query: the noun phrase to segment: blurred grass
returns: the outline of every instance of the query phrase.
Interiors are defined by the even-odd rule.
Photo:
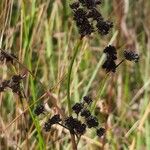
[[[93,35],[89,38],[84,39],[77,55],[72,69],[70,89],[70,105],[81,100],[82,96],[87,94],[95,97],[98,91],[99,85],[105,76],[105,72],[100,68],[103,60],[102,51],[109,43],[116,44],[119,39],[119,55],[122,55],[122,51],[130,41],[133,46],[140,54],[140,60],[138,64],[133,64],[129,62],[125,62],[120,66],[115,74],[110,78],[102,96],[98,98],[97,108],[97,112],[102,125],[106,122],[101,121],[101,116],[108,115],[108,128],[105,149],[124,149],[149,150],[150,144],[150,121],[149,112],[143,123],[143,116],[145,118],[146,110],[150,110],[149,106],[150,88],[149,79],[150,81],[150,31],[149,12],[150,2],[142,0],[133,1],[129,1],[129,8],[127,12],[127,18],[125,24],[127,23],[128,31],[132,36],[126,38],[123,31],[116,26],[118,25],[119,11],[118,6],[114,5],[114,1],[106,0],[103,4],[102,10],[103,14],[114,22],[114,30],[106,37],[101,37],[98,35]],[[33,103],[42,95],[44,90],[37,80],[41,81],[46,88],[49,89],[54,86],[67,74],[70,63],[73,56],[73,51],[79,38],[77,30],[72,20],[72,14],[68,6],[68,1],[51,0],[28,0],[24,1],[14,0],[1,0],[0,5],[0,47],[6,49],[11,49],[17,55],[19,59],[37,78],[36,80],[31,76],[27,77],[24,83],[24,90],[29,99],[28,101],[24,101],[24,105],[27,106]],[[42,122],[35,118],[32,106],[28,114],[28,123],[29,128],[27,132],[24,132],[24,122],[23,117],[17,120],[4,132],[6,126],[22,112],[19,100],[9,91],[0,95],[0,107],[1,112],[0,117],[0,143],[1,149],[16,149],[16,147],[23,149],[54,149],[71,149],[71,144],[68,134],[59,127],[48,134],[43,133],[41,126]],[[57,104],[68,114],[67,103],[67,79],[65,76],[64,80],[53,89],[52,93],[56,98]],[[102,141],[98,140],[94,133],[88,131],[79,144],[79,149],[100,149]],[[13,74],[12,70],[12,66],[1,65],[0,70],[0,80],[9,78]],[[24,73],[25,68],[16,64],[18,73]],[[51,99],[48,99],[48,103],[51,108]],[[116,37],[116,32],[120,37]],[[25,135],[23,134],[28,134],[28,139]],[[44,98],[40,101],[45,102]],[[100,107],[104,104],[104,108]],[[26,147],[24,143],[27,143]]]

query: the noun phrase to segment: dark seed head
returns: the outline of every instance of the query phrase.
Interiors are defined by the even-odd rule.
[[[64,122],[66,127],[67,127],[72,134],[76,133],[75,132],[74,129],[78,121],[76,120],[78,119],[76,119],[71,116],[69,117],[67,117]]]
[[[98,124],[98,119],[96,117],[92,116],[91,116],[86,119],[86,123],[88,127],[88,128],[97,127],[99,123]]]
[[[13,64],[13,58],[17,58],[13,53],[7,54],[7,52],[5,52],[1,51],[0,54],[0,60],[2,63],[5,59],[7,63],[10,62]],[[13,57],[10,57],[11,56]]]
[[[51,128],[51,124],[49,122],[45,122],[44,127],[43,127],[46,132],[49,132]]]
[[[95,8],[94,8],[90,10],[87,15],[88,18],[92,18],[94,20],[99,21],[103,20],[103,18],[100,12]]]
[[[84,96],[83,99],[84,102],[88,104],[88,105],[92,103],[92,99],[88,96]]]
[[[72,109],[76,114],[80,114],[79,113],[83,108],[83,104],[81,103],[76,103],[72,108]]]
[[[81,116],[87,118],[91,115],[90,111],[86,109],[82,109],[84,110],[81,110]]]
[[[95,7],[97,7],[95,6],[101,4],[101,1],[99,0],[79,0],[79,1],[83,6],[89,8],[87,9],[91,9]]]
[[[97,131],[97,136],[101,137],[102,136],[104,135],[105,131],[105,129],[101,127],[102,128],[97,129],[96,133]]]
[[[8,85],[9,87],[9,84],[10,80],[4,80],[1,84],[5,89]]]
[[[36,109],[35,107],[34,113],[38,116],[44,112],[44,107],[41,103],[40,105],[36,106]]]
[[[112,27],[113,27],[113,23],[109,21],[105,21],[99,20],[101,21],[98,21],[96,26],[98,30],[98,32],[102,35],[107,35]]]
[[[60,115],[58,113],[57,115],[55,115],[51,118],[47,121],[51,124],[51,125],[59,123],[61,120]]]
[[[79,2],[75,2],[71,4],[70,3],[70,8],[73,9],[78,9],[79,7]]]
[[[23,79],[21,75],[15,75],[12,77],[12,81],[15,82],[20,82],[21,79]]]
[[[0,85],[0,92],[2,92],[6,89],[5,88],[9,86],[9,84],[10,80],[4,80]]]
[[[128,51],[130,50],[125,50],[124,52],[124,56],[126,60],[137,62],[138,62],[139,58],[139,56],[136,52],[135,54],[135,51],[130,51],[132,50]]]
[[[86,129],[86,125],[84,124],[80,124],[82,123],[78,124],[78,126],[76,126],[75,130],[77,134],[83,135],[85,133]]]
[[[107,59],[106,61],[105,59],[104,65],[103,63],[102,68],[106,70],[106,72],[116,72],[116,66],[117,66],[115,62],[113,61],[115,60],[111,60]]]
[[[104,53],[106,53],[108,59],[115,60],[117,59],[117,55],[116,57],[117,53],[116,48],[114,46],[110,45],[108,46],[104,49]]]
[[[3,92],[5,88],[4,87],[0,85],[0,92]]]

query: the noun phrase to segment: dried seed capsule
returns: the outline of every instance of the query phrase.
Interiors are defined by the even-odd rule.
[[[86,109],[82,109],[84,110],[81,110],[81,116],[87,118],[91,115],[90,111]]]
[[[108,46],[104,49],[104,53],[106,53],[108,59],[115,60],[117,59],[117,55],[116,57],[117,53],[116,48],[114,46],[110,45]]]
[[[74,118],[71,116],[69,117],[67,117],[64,122],[66,127],[67,127],[72,134],[76,133],[75,132],[74,129],[76,125],[77,123],[78,125],[77,121],[78,122],[76,118]]]
[[[106,72],[111,72],[109,71],[116,72],[116,62],[115,64],[114,60],[111,60],[107,59],[106,61],[105,59],[104,65],[103,63],[102,68],[106,70]]]
[[[8,54],[10,53],[6,54],[8,53],[6,52],[1,51],[0,54],[0,61],[3,62],[4,62],[5,59],[6,61],[6,63],[11,62],[13,65],[13,58],[18,58],[12,53]],[[10,57],[11,56],[13,57]]]
[[[98,32],[102,35],[107,35],[112,27],[113,27],[113,23],[109,21],[103,21],[101,20],[97,22],[96,26],[98,30]]]
[[[97,131],[97,136],[101,137],[102,136],[104,135],[105,131],[105,129],[101,127],[102,128],[97,129],[96,133]]]
[[[58,113],[57,115],[55,115],[51,118],[47,121],[51,124],[51,125],[59,123],[61,120],[60,115]]]
[[[40,105],[36,106],[36,109],[35,107],[34,113],[38,116],[44,112],[44,107],[41,103]]]
[[[92,18],[94,20],[98,21],[102,21],[103,19],[103,18],[100,12],[95,8],[94,8],[90,10],[87,15],[88,18]]]
[[[19,81],[23,79],[21,75],[14,75],[11,80],[14,82],[21,82]]]
[[[88,128],[97,127],[99,123],[98,124],[98,119],[96,117],[92,116],[91,116],[86,119],[86,123],[88,127]]]
[[[79,7],[79,2],[75,2],[71,4],[70,3],[70,8],[73,9],[78,9]]]
[[[44,127],[43,127],[46,132],[49,132],[51,128],[51,124],[49,122],[45,122]]]
[[[92,104],[92,99],[88,96],[84,96],[83,99],[83,101],[89,105],[91,102]]]
[[[76,114],[80,114],[79,113],[83,108],[83,104],[81,103],[76,103],[72,108],[72,109]]]
[[[83,135],[85,133],[86,129],[86,125],[85,124],[81,124],[81,123],[77,126],[76,126],[75,130],[77,134]]]
[[[126,60],[137,62],[138,62],[139,58],[139,56],[136,52],[135,54],[135,51],[130,51],[132,50],[128,51],[130,50],[125,50],[124,52],[124,56]]]

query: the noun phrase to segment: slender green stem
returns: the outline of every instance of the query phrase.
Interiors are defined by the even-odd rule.
[[[97,102],[99,98],[100,97],[101,97],[104,91],[106,84],[107,79],[110,73],[107,73],[105,77],[100,84],[100,87],[99,85],[98,91],[92,106],[91,108],[91,112],[93,112],[95,109]]]
[[[68,74],[67,89],[67,96],[68,110],[70,116],[72,112],[71,109],[71,105],[70,90],[71,76],[71,75],[74,62],[76,57],[79,50],[79,48],[81,44],[82,40],[80,39],[76,45],[74,49],[74,53],[70,63],[70,65],[68,69]]]

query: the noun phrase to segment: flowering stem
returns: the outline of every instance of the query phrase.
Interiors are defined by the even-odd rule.
[[[71,61],[70,65],[68,69],[68,74],[67,89],[67,96],[68,110],[70,116],[72,112],[71,108],[71,104],[70,91],[71,76],[71,75],[74,62],[76,57],[79,50],[79,47],[82,41],[81,39],[80,42],[79,40],[75,48],[74,49],[74,53],[72,58]]]
[[[110,73],[107,73],[105,77],[102,81],[98,89],[97,96],[96,94],[95,101],[94,100],[93,104],[91,108],[91,112],[93,112],[95,109],[98,99],[102,96],[106,83],[108,77]]]
[[[116,65],[116,68],[120,65],[126,60],[124,58],[120,63]]]

